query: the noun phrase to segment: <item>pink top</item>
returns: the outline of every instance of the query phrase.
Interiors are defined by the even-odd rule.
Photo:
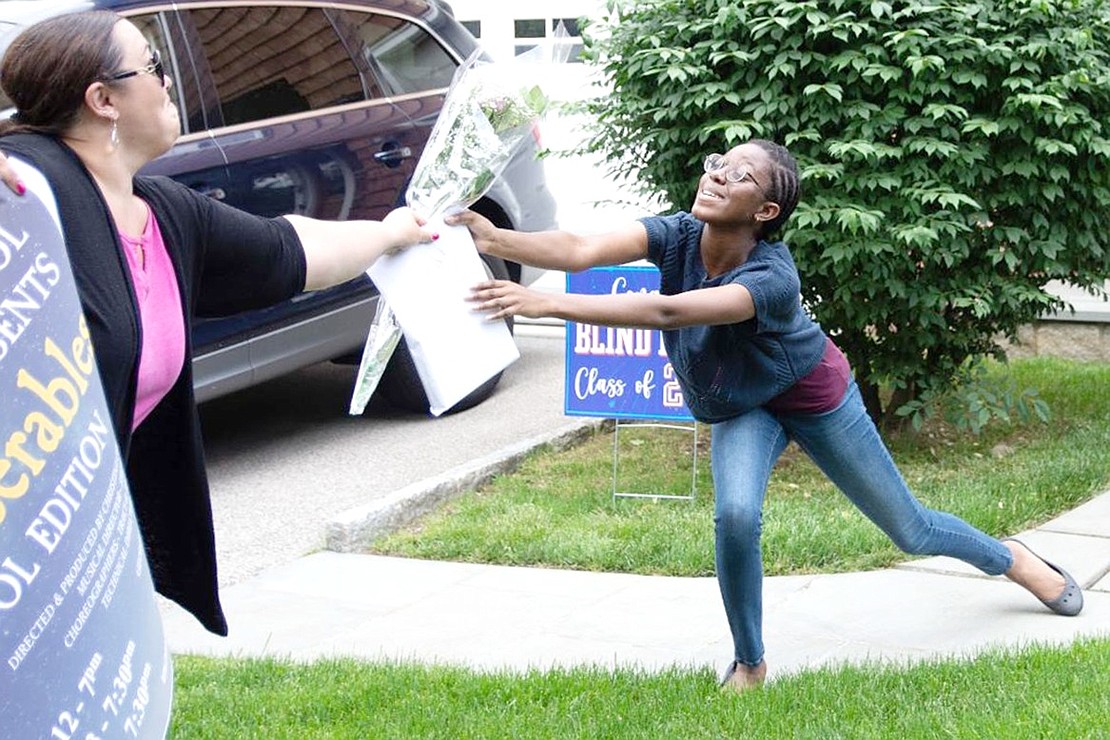
[[[133,422],[134,431],[172,387],[183,369],[185,356],[185,333],[183,312],[177,279],[157,222],[148,206],[148,215],[143,234],[139,237],[133,237],[120,232],[119,236],[129,266],[140,315],[142,342],[140,353],[137,391]]]

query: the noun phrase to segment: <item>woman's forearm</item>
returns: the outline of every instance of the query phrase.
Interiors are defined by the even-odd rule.
[[[632,293],[619,295],[551,294],[551,311],[550,316],[568,321],[609,326],[654,329],[673,329],[680,325],[680,314],[671,304],[675,302],[657,294],[647,294]]]
[[[486,238],[476,243],[480,251],[507,260],[540,268],[572,272],[587,268],[580,253],[582,239],[578,236],[566,231],[520,232],[509,229],[495,229]]]
[[[305,290],[316,290],[336,285],[358,276],[367,270],[381,255],[436,238],[421,227],[422,223],[407,209],[397,209],[381,221],[364,220],[356,221],[326,221],[291,215],[285,217],[293,226],[301,242],[306,257],[306,273]]]
[[[584,270],[594,266],[621,264],[643,258],[647,252],[647,236],[643,226],[634,221],[615,231],[593,235],[581,235],[559,230],[536,232],[521,232],[510,229],[497,228],[487,219],[469,210],[448,216],[445,220],[449,225],[463,225],[468,227],[479,252],[496,256],[506,260],[542,268],[573,272]]]
[[[532,318],[551,317],[579,323],[624,327],[669,330],[688,326],[738,323],[755,317],[754,301],[747,288],[737,284],[695,290],[673,295],[663,295],[657,292],[591,295],[583,294],[554,294],[529,289],[506,280],[493,280],[474,285],[468,300],[493,320],[517,315]]]

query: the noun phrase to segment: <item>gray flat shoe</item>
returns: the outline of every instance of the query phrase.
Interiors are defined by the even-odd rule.
[[[732,660],[719,684],[720,689],[742,692],[762,686],[765,680],[766,672],[766,664],[764,660],[754,668],[762,670],[756,675],[744,674],[738,674],[739,665],[738,661]]]
[[[728,684],[738,667],[738,661],[734,660],[730,662],[723,676],[719,681],[718,686],[722,688]]]
[[[1060,574],[1065,579],[1065,585],[1061,594],[1053,599],[1044,599],[1038,598],[1044,605],[1057,614],[1065,616],[1074,616],[1079,614],[1083,607],[1084,601],[1082,590],[1070,574],[1061,568],[1039,556],[1024,543],[1014,538],[1004,538],[1020,545],[1050,568]]]

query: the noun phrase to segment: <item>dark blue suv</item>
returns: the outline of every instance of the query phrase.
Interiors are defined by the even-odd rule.
[[[162,0],[0,0],[0,54],[20,28],[44,17],[93,8],[111,9],[133,22],[160,53],[175,84],[169,89],[181,113],[182,135],[172,150],[150,164],[143,172],[169,176],[213,198],[260,215],[300,214],[323,219],[378,218],[403,201],[404,189],[429,136],[455,69],[477,45],[440,0],[348,0],[339,3],[298,0],[202,0],[167,3]],[[302,295],[280,306],[224,319],[199,321],[194,334],[196,398],[205,401],[323,360],[357,359],[374,314],[379,293],[366,277],[330,289]],[[539,231],[555,226],[555,204],[545,182],[535,134],[475,209],[503,227]],[[377,392],[399,408],[426,412],[428,403],[406,347],[399,346]],[[529,283],[540,273],[496,258],[485,258],[489,274]],[[495,377],[457,405],[456,410],[477,404],[493,392]],[[12,106],[0,93],[0,110]]]

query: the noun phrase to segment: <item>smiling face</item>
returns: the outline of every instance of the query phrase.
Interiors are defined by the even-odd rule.
[[[748,143],[735,147],[725,154],[718,167],[702,175],[690,213],[705,223],[721,226],[745,226],[750,227],[774,217],[778,210],[778,205],[768,200],[760,184],[769,183],[772,163],[768,154],[757,145]],[[735,182],[730,182],[729,172],[744,170],[749,174]]]
[[[152,50],[140,31],[129,21],[119,21],[113,32],[113,38],[121,54],[121,65],[116,75],[139,70],[138,74],[134,74],[109,82],[112,93],[112,101],[118,109],[119,116],[117,120],[121,144],[141,159],[148,161],[167,151],[173,145],[180,133],[180,121],[177,108],[168,93],[172,84],[169,77],[161,78],[156,71],[148,69],[152,66]]]

